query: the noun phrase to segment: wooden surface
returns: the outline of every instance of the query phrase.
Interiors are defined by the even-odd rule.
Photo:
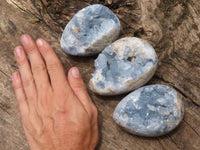
[[[97,106],[99,111],[99,122],[101,139],[97,149],[102,150],[141,150],[145,149],[152,150],[175,150],[179,149],[186,150],[200,150],[200,53],[200,4],[199,0],[78,0],[5,0],[0,0],[0,150],[27,150],[28,146],[24,134],[21,123],[17,104],[11,84],[11,73],[17,70],[17,66],[13,54],[13,48],[19,44],[19,38],[24,32],[32,35],[34,39],[41,37],[47,39],[53,47],[64,65],[66,71],[73,66],[79,66],[86,84],[91,76],[91,74],[94,70],[94,61],[95,57],[79,58],[69,56],[60,50],[59,42],[63,29],[73,15],[80,9],[90,4],[99,3],[106,5],[117,14],[120,19],[122,25],[122,29],[120,37],[131,36],[136,36],[147,40],[155,47],[159,60],[159,65],[155,75],[148,84],[152,84],[159,83],[168,85],[174,88],[182,95],[185,106],[185,114],[184,119],[177,129],[165,136],[154,138],[144,138],[131,135],[120,129],[112,120],[112,115],[115,107],[118,103],[125,95],[113,97],[103,97],[97,96],[90,92],[93,100]]]

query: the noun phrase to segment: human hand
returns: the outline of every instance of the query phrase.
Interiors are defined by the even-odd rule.
[[[16,47],[14,52],[20,72],[13,73],[12,77],[13,85],[21,114],[22,122],[29,145],[32,150],[92,150],[96,147],[98,140],[97,110],[95,106],[92,102],[87,92],[85,85],[77,68],[75,67],[71,68],[68,73],[68,81],[65,75],[62,65],[50,45],[44,39],[38,39],[36,43],[34,41],[29,35],[24,35],[20,38],[23,46]],[[30,65],[26,56],[27,52],[30,61]]]

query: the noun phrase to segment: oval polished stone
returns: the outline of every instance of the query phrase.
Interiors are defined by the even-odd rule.
[[[116,95],[128,92],[133,90],[143,85],[149,81],[155,73],[157,66],[157,56],[154,49],[147,41],[134,37],[127,37],[119,40],[107,47],[100,53],[98,57],[95,61],[95,72],[93,73],[89,83],[90,89],[94,92],[100,95]]]
[[[62,35],[61,40],[61,48],[67,53],[71,55],[86,56],[93,55],[98,53],[101,51],[115,40],[116,40],[119,35],[120,31],[120,22],[117,16],[108,8],[100,4],[95,4],[89,6],[82,9],[76,14],[74,16],[71,20],[66,26]]]
[[[129,132],[136,135],[151,137],[160,136],[165,134],[169,132],[179,125],[182,119],[184,114],[184,106],[179,96],[175,90],[167,86],[163,85],[150,85],[138,89],[127,96],[123,99],[121,101],[117,106],[114,112],[113,117],[114,121],[119,125]]]

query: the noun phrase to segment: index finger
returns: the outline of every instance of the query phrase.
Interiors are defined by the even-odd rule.
[[[65,88],[67,88],[68,91],[71,91],[71,89],[67,81],[67,79],[62,65],[60,61],[56,55],[54,51],[51,47],[46,41],[42,39],[38,39],[36,42],[39,50],[43,57],[46,63],[47,68],[50,78],[53,90],[57,90]]]

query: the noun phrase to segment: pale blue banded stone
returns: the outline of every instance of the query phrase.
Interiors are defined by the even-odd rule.
[[[157,56],[153,47],[146,41],[139,38],[133,37],[127,37],[119,40],[107,47],[100,53],[98,57],[95,61],[95,71],[92,75],[92,77],[89,83],[90,89],[94,92],[101,95],[115,95],[125,93],[133,90],[140,87],[146,83],[151,79],[154,74],[156,70],[158,61]]]
[[[163,85],[150,85],[138,89],[127,96],[123,99],[121,101],[117,106],[114,112],[113,117],[114,121],[119,125],[129,132],[136,135],[151,137],[160,136],[165,134],[171,131],[178,126],[182,119],[184,114],[184,106],[179,96],[175,90],[167,86]]]
[[[62,35],[61,40],[61,48],[67,53],[71,55],[86,56],[97,54],[114,41],[118,38],[120,31],[120,22],[117,16],[108,8],[100,4],[95,4],[86,7],[82,9],[76,14],[74,16],[71,20],[66,26]]]

